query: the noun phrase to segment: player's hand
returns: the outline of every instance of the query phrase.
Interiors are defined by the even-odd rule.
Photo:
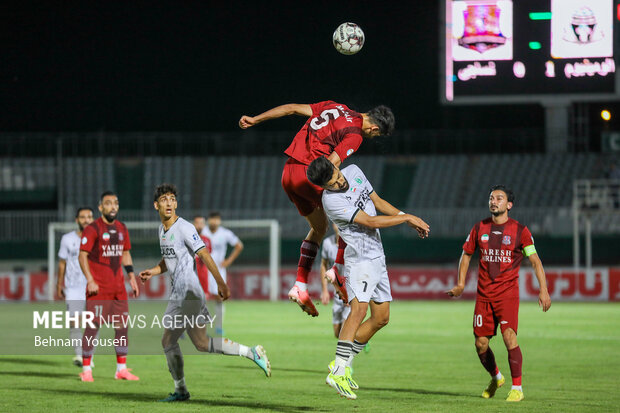
[[[450,290],[445,292],[445,293],[451,297],[460,297],[462,294],[464,290],[464,286],[457,285]]]
[[[417,231],[420,238],[426,238],[429,236],[430,230],[430,226],[420,218],[412,215],[409,217],[411,217],[407,222],[409,226],[413,228]]]
[[[133,297],[135,298],[139,297],[139,290],[137,282],[135,277],[136,276],[131,273],[129,282],[133,292]]]
[[[60,298],[65,298],[65,295],[63,289],[61,285],[57,285],[57,296]]]
[[[320,298],[321,298],[321,302],[324,306],[325,305],[329,304],[331,298],[329,292],[326,290],[322,290]]]
[[[149,270],[145,270],[139,273],[139,275],[140,279],[143,284],[150,279],[153,275],[151,271]]]
[[[543,290],[545,291],[540,291],[539,296],[539,307],[541,307],[543,311],[543,312],[547,312],[549,309],[551,305],[551,300],[549,294],[547,290]]]
[[[89,296],[93,296],[98,294],[99,288],[98,284],[97,284],[94,280],[87,283],[87,295]]]
[[[243,129],[246,129],[250,127],[255,125],[256,123],[255,119],[252,117],[244,115],[240,118],[239,123],[239,127]]]
[[[220,297],[221,297],[223,301],[227,300],[230,296],[230,291],[226,283],[221,283],[223,284],[218,284],[218,293]]]
[[[230,262],[227,260],[225,260],[221,262],[220,265],[221,268],[228,268],[230,266]]]

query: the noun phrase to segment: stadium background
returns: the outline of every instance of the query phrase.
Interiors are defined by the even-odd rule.
[[[546,271],[554,304],[544,315],[536,306],[537,286],[528,263],[522,264],[521,287],[521,303],[519,341],[524,348],[526,400],[519,407],[525,411],[618,411],[618,303],[620,294],[620,224],[613,182],[591,199],[594,272],[573,269],[572,213],[574,180],[605,180],[620,157],[605,138],[620,130],[620,100],[570,103],[570,125],[560,144],[549,145],[544,108],[538,104],[448,105],[440,104],[440,2],[233,2],[161,1],[156,3],[83,1],[69,5],[16,3],[3,6],[0,18],[2,61],[0,70],[0,329],[4,338],[0,351],[0,411],[143,411],[197,410],[226,411],[355,411],[472,411],[503,410],[503,395],[489,402],[478,397],[488,378],[474,354],[471,331],[476,264],[472,264],[464,301],[418,301],[448,297],[442,292],[454,284],[462,243],[473,223],[487,216],[488,187],[499,182],[515,188],[517,200],[512,216],[530,226]],[[62,301],[47,303],[47,231],[49,222],[72,222],[77,205],[96,206],[100,192],[109,188],[119,192],[121,221],[157,221],[151,202],[152,187],[165,180],[180,187],[180,215],[188,217],[218,209],[226,219],[278,219],[281,228],[282,290],[291,284],[301,239],[308,229],[279,186],[284,150],[304,119],[287,117],[241,132],[236,123],[242,114],[254,115],[284,102],[308,103],[332,98],[362,111],[380,103],[391,106],[397,119],[395,136],[365,143],[349,161],[362,167],[382,197],[430,222],[431,238],[420,240],[404,227],[382,231],[396,301],[392,305],[390,325],[373,338],[372,351],[356,364],[356,378],[363,386],[357,403],[339,400],[321,384],[334,348],[329,307],[319,306],[320,317],[310,320],[289,302],[267,303],[267,237],[262,231],[238,229],[246,248],[229,273],[234,297],[227,305],[226,333],[239,342],[263,344],[272,358],[273,378],[258,382],[249,367],[232,358],[189,356],[186,365],[193,401],[181,407],[153,404],[172,386],[158,343],[160,331],[149,331],[149,351],[133,343],[129,363],[142,380],[131,387],[111,380],[114,358],[98,354],[95,387],[81,387],[69,356],[35,353],[15,337],[31,326],[32,310],[65,309]],[[358,22],[366,34],[366,43],[359,55],[341,56],[331,45],[332,30],[344,21]],[[132,232],[135,267],[139,270],[160,260],[153,230]],[[143,287],[143,297],[166,299],[165,283]],[[493,344],[501,370],[507,375],[506,354],[497,338]],[[129,305],[161,313],[166,303],[154,300]],[[600,120],[602,108],[612,112],[610,121]],[[312,292],[317,293],[318,280],[314,274]]]

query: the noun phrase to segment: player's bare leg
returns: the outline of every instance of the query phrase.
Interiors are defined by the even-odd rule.
[[[491,380],[489,384],[482,394],[482,398],[492,398],[495,394],[496,390],[505,383],[505,379],[499,370],[496,364],[494,355],[489,346],[489,338],[484,336],[480,337],[476,337],[475,344],[478,355],[482,365],[488,371],[491,376]]]
[[[249,347],[225,338],[214,338],[207,335],[205,326],[200,327],[196,326],[187,329],[187,333],[195,347],[198,351],[228,355],[245,357],[251,360],[261,368],[267,377],[271,377],[271,367],[266,352],[262,346],[258,345],[253,347]]]
[[[508,351],[508,357],[512,380],[512,387],[506,400],[509,401],[521,401],[524,397],[522,387],[522,354],[519,346],[517,340],[516,332],[511,328],[507,328],[502,333],[504,342]]]
[[[185,329],[172,329],[174,330],[165,329],[162,339],[162,343],[168,366],[170,372],[175,384],[175,391],[168,396],[160,401],[164,402],[183,401],[188,400],[190,396],[185,383],[184,372],[184,360],[178,341]]]
[[[310,214],[305,217],[310,226],[310,230],[302,243],[300,251],[300,259],[298,265],[296,284],[292,287],[288,294],[289,299],[296,302],[304,312],[314,317],[318,316],[318,312],[311,299],[307,291],[308,276],[313,264],[319,249],[319,245],[326,233],[328,224],[326,215],[321,208],[316,208]]]

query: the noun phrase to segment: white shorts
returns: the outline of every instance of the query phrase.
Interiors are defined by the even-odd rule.
[[[200,327],[205,326],[210,327],[210,314],[206,305],[204,294],[198,297],[192,291],[188,291],[184,300],[176,299],[170,299],[162,319],[162,324],[166,329],[170,330],[191,328],[196,326]]]
[[[349,305],[345,305],[344,301],[340,299],[337,295],[334,295],[332,310],[332,324],[343,324],[349,315],[351,309]]]
[[[358,262],[350,264],[345,263],[345,269],[346,285],[349,302],[353,301],[353,298],[357,298],[359,302],[368,302],[372,301],[379,303],[392,301],[391,290],[384,256],[371,260]]]
[[[71,287],[66,287],[63,289],[65,296],[66,301],[86,301],[86,285],[81,286]]]

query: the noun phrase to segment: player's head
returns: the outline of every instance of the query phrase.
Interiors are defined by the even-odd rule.
[[[514,194],[512,190],[503,185],[495,185],[490,189],[489,198],[489,209],[493,216],[498,216],[503,215],[513,207],[514,199]]]
[[[118,198],[115,192],[111,191],[106,191],[101,194],[98,208],[101,214],[108,223],[112,223],[117,217],[118,212],[119,208],[119,203]]]
[[[154,203],[154,209],[158,211],[162,221],[168,220],[176,215],[177,201],[177,189],[175,185],[167,183],[162,183],[156,187],[153,197]]]
[[[388,106],[381,105],[372,109],[365,113],[365,114],[369,122],[363,122],[362,131],[364,138],[372,138],[380,136],[388,136],[393,133],[395,126],[395,118],[392,111]]]
[[[203,229],[205,228],[206,224],[206,220],[204,216],[196,215],[193,219],[193,223],[198,233],[200,234]]]
[[[209,228],[210,231],[213,232],[217,231],[217,230],[221,224],[221,215],[218,211],[213,211],[208,214],[207,220],[207,224]]]
[[[81,231],[93,221],[93,215],[94,211],[91,207],[83,206],[77,209],[76,213],[75,220],[79,227],[80,231]]]
[[[309,181],[314,184],[328,190],[335,191],[344,191],[348,189],[349,185],[346,179],[340,170],[335,166],[325,157],[320,157],[316,159],[308,166],[306,174]]]

